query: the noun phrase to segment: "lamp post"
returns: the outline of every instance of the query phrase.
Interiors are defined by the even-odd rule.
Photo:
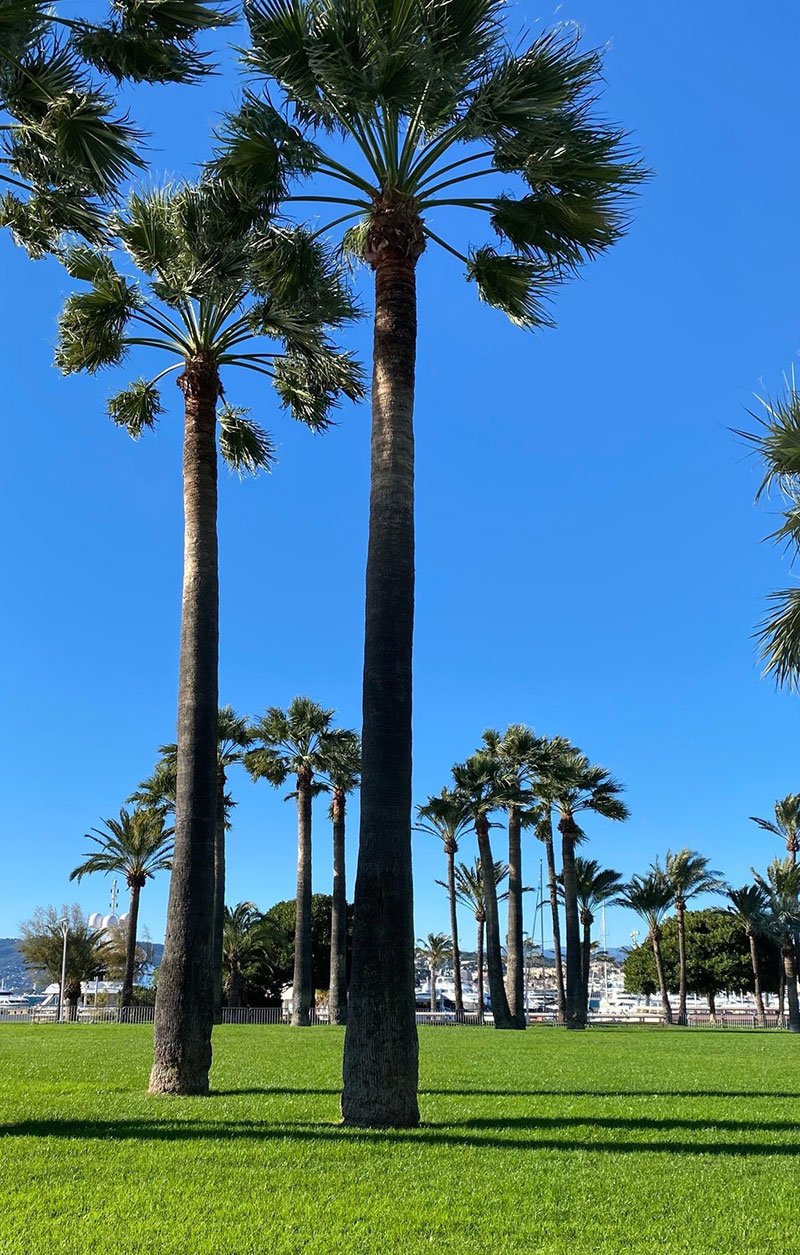
[[[66,973],[67,939],[69,930],[67,918],[62,918],[59,922],[59,926],[62,934],[63,942],[62,955],[61,978],[59,988],[58,1011],[57,1022],[61,1022],[63,1012],[64,992]]]

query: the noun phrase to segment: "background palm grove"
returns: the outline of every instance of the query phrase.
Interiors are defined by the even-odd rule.
[[[736,529],[707,498],[711,459],[704,444],[701,474],[684,463],[693,421],[706,417],[711,397],[686,383],[678,413],[662,389],[664,326],[682,319],[681,348],[705,322],[684,292],[640,318],[642,238],[688,257],[712,222],[709,202],[673,215],[668,198],[696,184],[653,118],[637,117],[636,47],[655,41],[637,14],[615,89],[615,56],[603,32],[561,20],[548,26],[490,3],[251,0],[241,13],[187,0],[114,4],[103,19],[76,6],[5,0],[0,9],[5,150],[2,205],[15,323],[64,295],[55,342],[55,364],[75,381],[39,378],[44,352],[24,372],[24,405],[42,415],[18,451],[40,472],[34,488],[9,496],[26,521],[52,510],[44,526],[8,528],[11,572],[38,572],[11,615],[11,695],[25,693],[81,782],[53,800],[27,789],[25,828],[85,832],[97,815],[116,812],[73,875],[115,869],[130,890],[133,925],[152,873],[171,869],[164,958],[158,973],[153,1091],[207,1093],[212,1024],[272,942],[256,906],[286,895],[288,821],[246,799],[245,774],[291,793],[297,820],[292,1022],[307,1024],[313,996],[312,902],[322,791],[331,805],[325,870],[333,1015],[346,1024],[342,1115],[353,1125],[418,1122],[411,821],[442,839],[447,862],[417,861],[416,887],[445,875],[450,911],[422,892],[422,913],[450,933],[429,932],[422,948],[435,968],[458,942],[457,901],[485,915],[486,974],[496,1026],[521,1028],[525,868],[541,859],[558,962],[559,1014],[569,1028],[584,1027],[591,918],[601,901],[621,903],[644,920],[654,968],[635,978],[659,991],[665,1016],[685,1019],[700,934],[687,907],[697,895],[723,893],[757,997],[778,981],[793,1030],[800,1030],[795,959],[799,887],[794,795],[765,824],[787,844],[783,861],[747,821],[792,787],[777,731],[790,708],[760,689],[722,698],[731,676],[753,671],[746,638],[758,616],[754,593],[781,582],[752,560],[741,594],[725,582],[741,570]],[[760,486],[780,506],[777,539],[796,545],[800,412],[792,375],[780,382],[794,323],[770,301],[772,335],[750,336],[764,353],[716,421],[746,429],[716,459],[756,453],[736,487],[742,502]],[[768,671],[790,689],[800,668],[800,620],[793,586],[771,597],[759,637]],[[412,777],[412,644],[416,605],[417,647],[416,782]],[[218,455],[242,477],[275,471],[266,484],[218,483]],[[59,898],[52,875],[38,870],[23,899]],[[725,541],[710,586],[694,555]],[[719,233],[692,280],[713,287]],[[102,429],[103,410],[142,445],[121,453],[122,433]],[[167,153],[155,153],[137,128],[148,114]],[[133,987],[136,927],[126,938],[125,991]],[[183,495],[183,594],[178,618],[180,483]],[[706,823],[723,791],[727,829]],[[677,969],[663,920],[675,908]],[[21,708],[13,744],[34,743]],[[763,368],[778,382],[748,402]],[[670,421],[676,446],[648,441]],[[473,867],[453,862],[466,836]],[[638,824],[634,843],[606,833]],[[708,638],[689,630],[711,612]],[[744,834],[733,859],[727,833]],[[134,681],[116,683],[120,659]]]

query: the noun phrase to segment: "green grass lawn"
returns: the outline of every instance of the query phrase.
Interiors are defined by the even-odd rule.
[[[800,1043],[786,1034],[689,1030],[598,1029],[580,1035],[543,1027],[519,1034],[476,1029],[428,1028],[420,1031],[423,1128],[405,1133],[348,1130],[337,1126],[341,1032],[326,1028],[226,1027],[215,1030],[214,1095],[206,1099],[150,1098],[144,1093],[152,1048],[149,1027],[5,1025],[0,1028],[0,1246],[1,1255],[130,1252],[230,1255],[303,1253],[498,1252],[790,1252],[798,1250]]]

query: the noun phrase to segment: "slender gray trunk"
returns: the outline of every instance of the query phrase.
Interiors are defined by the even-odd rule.
[[[214,870],[214,924],[213,947],[214,981],[214,1023],[222,1023],[223,987],[223,944],[226,862],[225,849],[226,836],[225,829],[225,796],[226,776],[224,767],[218,764],[215,824]]]
[[[127,928],[125,966],[120,1001],[120,1005],[122,1009],[129,1007],[133,1001],[133,989],[135,969],[136,943],[141,887],[140,883],[134,882],[130,884],[130,901]],[[123,1010],[120,1018],[125,1019]]]
[[[568,1029],[586,1029],[586,1011],[583,993],[583,983],[581,971],[581,944],[575,861],[574,822],[570,816],[564,816],[558,825],[562,834],[562,879],[564,896],[566,946],[566,1011],[565,1024]]]
[[[477,964],[478,1022],[482,1025],[485,1021],[484,1000],[484,934],[485,920],[481,917],[477,917],[477,947],[476,960]]]
[[[212,1051],[213,989],[214,848],[218,717],[218,601],[216,405],[220,389],[215,367],[204,361],[188,363],[180,382],[186,399],[183,461],[185,536],[178,703],[178,734],[175,839],[163,959],[160,967],[155,1017],[154,1056],[149,1088],[153,1093],[208,1094]]]
[[[758,1022],[760,1027],[766,1027],[766,1017],[762,992],[759,961],[756,938],[754,933],[751,931],[747,933],[749,943],[754,982],[754,995],[757,1011]]]
[[[463,990],[461,971],[461,960],[458,936],[457,908],[455,885],[455,850],[451,847],[447,847],[447,879],[454,968],[454,995],[456,1020],[460,1022],[464,1019]]]
[[[313,994],[312,944],[312,847],[311,843],[312,813],[311,772],[297,777],[298,844],[295,938],[292,1011],[292,1026],[309,1026]]]
[[[508,863],[509,867],[508,886],[508,918],[506,987],[512,1026],[518,1029],[526,1029],[523,968],[524,949],[523,934],[521,823],[519,806],[511,805],[508,809]]]
[[[677,899],[675,904],[676,908],[679,956],[679,997],[678,1024],[684,1026],[688,1023],[687,1012],[687,979],[685,917],[686,910],[685,904],[681,899]]]
[[[589,912],[582,912],[582,922],[583,930],[581,954],[581,976],[585,1013],[587,1020],[589,1009],[590,977],[591,947],[591,931],[592,917]]]
[[[798,1002],[797,978],[795,964],[794,949],[791,938],[787,937],[783,941],[781,948],[788,1015],[788,1028],[790,1032],[800,1033],[800,1006]]]
[[[334,1024],[345,1024],[347,1017],[346,973],[346,937],[347,915],[345,864],[345,844],[346,800],[344,792],[334,788],[332,799],[333,815],[332,823],[333,835],[333,875],[331,921],[331,945],[329,999],[329,1021]]]
[[[475,826],[481,866],[486,922],[486,959],[494,1026],[498,1029],[509,1029],[514,1027],[505,990],[501,950],[497,890],[494,874],[494,863],[490,842],[488,818],[481,814],[476,820]]]
[[[431,1012],[436,1012],[436,986],[435,986],[437,971],[435,964],[431,964],[429,969],[430,987],[430,1008]]]
[[[671,1005],[669,1000],[662,956],[660,932],[651,931],[651,942],[653,949],[662,1006],[662,1011],[667,1024],[673,1024],[673,1017]]]
[[[408,1127],[418,1125],[418,1041],[415,1010],[414,924],[411,847],[412,767],[412,656],[414,601],[414,452],[413,413],[416,331],[416,263],[425,243],[417,214],[402,222],[402,207],[390,205],[373,213],[373,234],[368,252],[375,271],[374,361],[372,391],[371,487],[367,568],[363,698],[361,820],[356,882],[350,991],[343,1071],[342,1117],[350,1125]]]
[[[564,1023],[566,1016],[565,984],[561,943],[561,935],[553,836],[550,821],[548,821],[549,834],[544,840],[548,880],[548,885],[551,908],[557,1002],[557,1023]]]

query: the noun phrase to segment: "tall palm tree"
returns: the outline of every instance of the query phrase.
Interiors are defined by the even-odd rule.
[[[538,787],[552,803],[559,815],[558,828],[562,838],[562,879],[564,898],[566,946],[566,997],[565,1020],[566,1028],[581,1029],[586,1028],[586,1014],[583,990],[581,935],[575,864],[575,846],[585,835],[576,821],[576,815],[589,812],[616,821],[625,821],[629,815],[628,809],[619,796],[623,787],[605,768],[592,764],[580,750],[565,741],[550,742],[550,755]]]
[[[708,869],[709,859],[685,847],[675,853],[668,850],[665,861],[665,873],[672,889],[673,901],[676,909],[679,953],[679,998],[678,1025],[687,1025],[687,975],[685,918],[687,903],[698,894],[720,892],[726,887],[721,873]]]
[[[798,849],[800,849],[800,794],[789,794],[783,798],[778,800],[774,804],[774,820],[770,820],[751,816],[751,820],[764,830],[772,833],[784,840],[789,857],[793,864],[797,862]]]
[[[614,901],[622,885],[622,875],[615,870],[602,868],[597,860],[576,856],[575,861],[576,890],[582,929],[581,962],[581,973],[585,1008],[588,1016],[590,961],[592,944],[591,937],[591,927],[594,921],[596,910],[607,902]]]
[[[232,22],[231,13],[201,0],[112,0],[107,19],[98,22],[96,0],[91,17],[60,12],[49,0],[4,0],[0,8],[0,128],[3,132],[3,160],[0,166],[0,221],[34,258],[55,247],[63,233],[74,233],[96,242],[105,235],[104,212],[127,175],[145,165],[138,151],[142,136],[124,115],[113,116],[115,107],[108,83],[191,83],[212,69],[205,55],[195,49],[196,33]]]
[[[478,1023],[484,1023],[484,932],[486,921],[486,895],[481,861],[479,857],[471,867],[462,863],[455,867],[455,889],[457,902],[473,911],[477,926],[476,954],[478,1007]],[[498,887],[508,876],[508,865],[496,861],[493,865],[493,881],[496,898],[504,901],[506,894],[497,894]]]
[[[126,1008],[132,1004],[140,894],[148,879],[152,879],[158,871],[171,870],[172,864],[174,828],[165,826],[164,812],[157,809],[138,808],[131,812],[122,807],[118,819],[104,819],[102,828],[95,828],[84,836],[95,846],[70,874],[70,880],[81,880],[87,873],[123,874],[131,894],[126,934],[126,954],[120,1006]]]
[[[57,362],[65,373],[118,364],[132,346],[153,348],[167,354],[168,363],[153,380],[139,379],[108,402],[110,416],[135,438],[154,426],[162,408],[157,381],[176,370],[184,405],[183,485],[184,507],[184,566],[179,667],[175,855],[155,1017],[155,1049],[150,1091],[207,1094],[213,1017],[214,849],[216,831],[219,607],[217,531],[217,427],[222,457],[237,469],[255,473],[273,463],[272,439],[227,401],[218,409],[228,369],[242,367],[272,378],[282,403],[315,431],[326,429],[330,405],[342,392],[355,396],[361,390],[350,359],[333,351],[323,331],[353,314],[349,296],[321,248],[302,232],[276,231],[224,186],[208,183],[134,194],[115,227],[121,245],[149,284],[149,294],[118,270],[112,253],[76,246],[64,258],[70,274],[89,283],[89,291],[69,296],[61,317]]]
[[[768,899],[763,889],[757,884],[749,884],[737,889],[728,888],[727,895],[731,903],[727,909],[734,917],[746,935],[749,944],[754,982],[754,993],[758,1018],[760,1027],[766,1027],[766,1018],[761,986],[760,968],[757,944],[757,936],[765,931],[765,920]]]
[[[637,913],[648,924],[648,938],[652,946],[659,985],[663,1013],[667,1024],[672,1024],[673,1016],[668,994],[661,947],[663,921],[673,901],[672,888],[662,868],[656,863],[645,876],[633,876],[629,883],[621,887],[617,900]]]
[[[439,794],[429,796],[427,802],[417,807],[417,823],[414,829],[436,837],[442,841],[447,863],[447,881],[438,883],[444,885],[448,893],[454,969],[454,992],[455,1012],[457,1020],[463,1020],[464,1013],[460,950],[459,946],[455,876],[455,857],[459,849],[459,842],[473,827],[468,804],[465,799],[452,789],[444,787]]]
[[[485,750],[477,752],[464,762],[453,767],[452,772],[457,793],[467,807],[476,834],[481,864],[485,867],[494,866],[490,837],[491,822],[489,817],[495,811],[507,805],[517,796],[507,780],[495,755]],[[494,881],[490,878],[484,883],[484,902],[486,917],[486,958],[494,1025],[499,1029],[515,1028],[517,1024],[511,1015],[504,980],[497,893]]]
[[[343,1117],[348,1124],[409,1126],[418,1123],[418,1044],[413,1012],[413,913],[411,861],[411,775],[412,649],[414,598],[413,416],[416,342],[416,268],[429,242],[461,260],[480,297],[526,328],[549,322],[544,300],[559,278],[614,243],[626,226],[622,198],[642,176],[621,131],[596,118],[592,105],[600,83],[601,57],[561,34],[544,34],[520,52],[507,39],[500,0],[455,5],[451,0],[322,0],[248,0],[245,6],[252,41],[248,68],[279,84],[292,117],[250,91],[239,113],[228,120],[217,168],[269,196],[297,175],[316,176],[291,199],[333,206],[334,225],[360,220],[345,233],[345,248],[374,271],[375,303],[370,507],[364,663],[363,774],[349,1023],[345,1043]],[[462,207],[487,214],[500,246],[485,244],[465,254],[432,229],[438,209]],[[316,140],[335,137],[326,149]]]
[[[360,740],[356,732],[346,732],[335,738],[326,756],[324,769],[331,795],[329,815],[332,823],[333,851],[333,878],[331,912],[331,947],[329,997],[329,1023],[346,1024],[347,1010],[346,949],[347,935],[347,907],[345,857],[346,797],[358,788],[360,780],[361,759]]]
[[[53,907],[37,910],[32,918],[21,925],[20,953],[25,964],[34,971],[42,971],[54,982],[61,982],[64,939],[61,927],[63,920],[67,925],[65,983],[61,993],[69,1008],[68,1019],[75,1020],[83,983],[99,978],[104,974],[111,958],[111,948],[106,930],[91,928],[78,905],[74,904],[70,907],[63,907],[60,913]]]
[[[312,804],[317,776],[324,775],[329,759],[337,744],[354,734],[331,728],[335,710],[323,708],[308,697],[297,696],[285,710],[271,706],[251,728],[254,747],[245,753],[244,762],[253,780],[265,779],[275,787],[282,787],[290,777],[295,780],[295,790],[290,796],[296,799],[298,827],[297,882],[292,1025],[308,1027],[313,999],[311,936],[312,856]]]
[[[553,763],[562,753],[570,748],[570,743],[564,738],[543,738],[541,744],[542,758],[534,786],[534,793],[539,800],[530,810],[523,813],[522,826],[531,828],[537,838],[544,844],[551,915],[557,1000],[557,1021],[564,1024],[566,1017],[566,1002],[559,908],[558,874],[556,870],[553,818],[556,781],[555,771],[548,770],[548,763]]]
[[[501,735],[491,728],[483,733],[483,742],[488,752],[496,755],[513,797],[505,806],[508,824],[508,864],[509,870],[506,986],[510,1012],[516,1028],[525,1029],[526,1023],[524,982],[522,850],[521,839],[523,802],[530,799],[531,774],[540,767],[544,743],[525,725],[513,724]]]
[[[452,939],[443,933],[429,933],[425,939],[417,940],[418,957],[428,965],[430,984],[430,1008],[432,1012],[436,1012],[436,980],[438,972],[446,962],[452,960],[453,954]]]
[[[788,1011],[788,1027],[790,1032],[800,1032],[800,1005],[798,1001],[797,976],[795,949],[800,926],[800,867],[788,857],[784,860],[772,860],[764,877],[754,871],[755,883],[764,894],[766,903],[765,922],[769,931],[776,939],[781,949]]]

